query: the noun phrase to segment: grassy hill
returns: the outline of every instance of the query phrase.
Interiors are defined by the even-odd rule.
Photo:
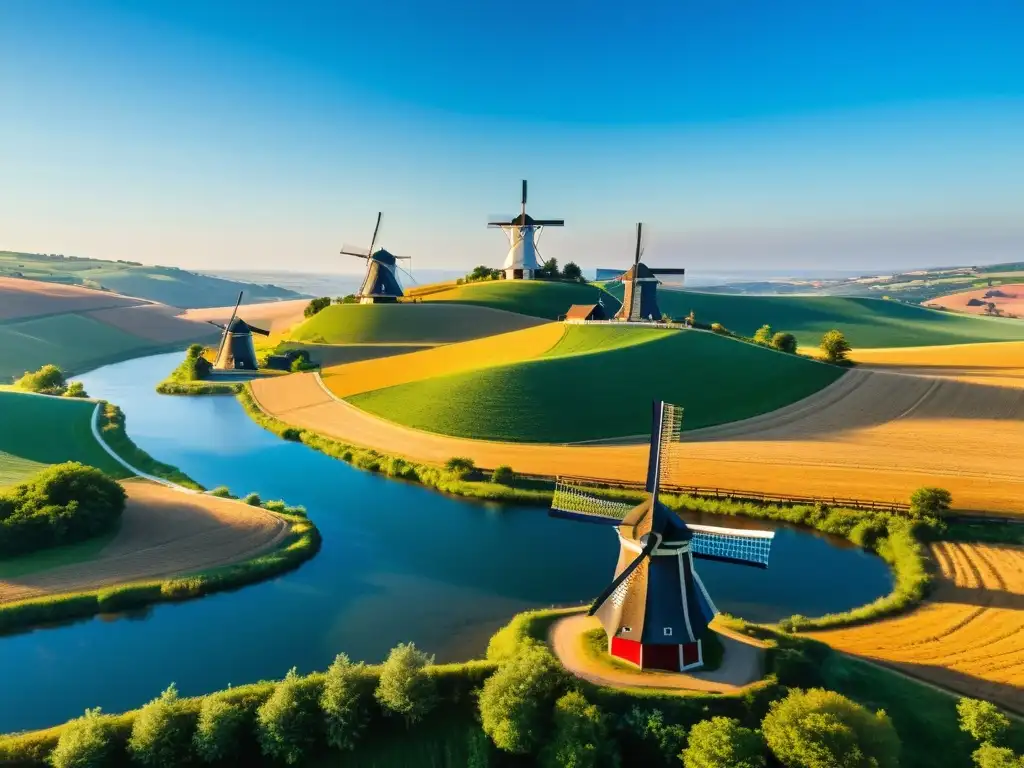
[[[233,305],[240,290],[244,290],[246,303],[301,298],[301,294],[275,286],[236,282],[170,267],[148,266],[133,262],[113,261],[0,251],[0,277],[21,277],[50,282],[56,282],[112,291],[183,308],[212,307]]]
[[[455,302],[490,307],[551,320],[555,320],[564,315],[572,304],[595,304],[601,299],[610,315],[619,309],[620,301],[594,285],[568,282],[537,280],[498,280],[456,285],[437,292],[430,292],[430,286],[425,286],[422,295],[422,302]]]
[[[78,461],[98,468],[114,477],[123,478],[131,475],[96,442],[91,430],[91,419],[96,403],[84,400],[55,398],[10,391],[0,391],[0,467],[0,487],[20,481],[45,465],[69,461]]]
[[[518,330],[540,324],[536,318],[521,314],[480,306],[423,302],[403,304],[331,305],[304,322],[292,331],[289,338],[294,341],[336,344],[372,343],[450,343]]]
[[[816,346],[824,332],[834,328],[842,330],[854,348],[924,346],[989,341],[1024,340],[1024,322],[994,318],[967,317],[881,299],[801,296],[742,296],[680,291],[658,290],[658,302],[661,310],[674,317],[683,317],[693,310],[698,321],[704,323],[718,322],[734,331],[750,337],[762,324],[770,324],[774,330],[794,333],[801,345]],[[623,288],[619,285],[609,290],[620,297]]]
[[[387,419],[419,429],[464,437],[531,442],[571,442],[643,434],[649,430],[651,400],[662,399],[685,406],[684,428],[691,429],[737,420],[774,410],[818,391],[843,375],[839,369],[704,332],[598,326],[569,326],[561,341],[536,360],[475,370],[375,390],[348,398],[354,405]]]

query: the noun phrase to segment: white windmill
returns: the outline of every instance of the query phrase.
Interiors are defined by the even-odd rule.
[[[488,228],[500,228],[508,238],[510,245],[503,267],[506,279],[533,279],[540,266],[539,252],[537,248],[537,242],[544,227],[550,226],[557,227],[564,227],[564,219],[535,219],[526,214],[527,182],[524,178],[522,185],[521,211],[519,215],[507,220],[488,221]]]

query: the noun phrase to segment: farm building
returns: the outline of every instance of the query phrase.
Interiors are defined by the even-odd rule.
[[[607,320],[608,318],[602,303],[585,305],[571,305],[566,315],[565,320],[570,322],[597,321]]]

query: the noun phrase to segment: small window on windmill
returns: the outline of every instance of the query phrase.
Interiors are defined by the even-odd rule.
[[[631,627],[627,626],[624,626],[620,628],[619,633],[622,634],[631,633]]]
[[[672,636],[673,632],[672,628],[670,627],[665,627],[663,631],[664,632],[664,636]]]

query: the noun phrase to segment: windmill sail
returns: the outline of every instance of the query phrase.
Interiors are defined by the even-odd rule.
[[[223,332],[219,346],[215,357],[215,361],[220,361],[224,347],[229,335],[229,330],[237,314],[238,308],[241,302],[243,295],[243,291],[240,291],[229,321],[223,327]]]
[[[652,422],[650,451],[645,489],[656,498],[661,484],[667,482],[673,471],[673,466],[678,452],[676,448],[680,441],[683,409],[678,406],[659,401],[655,401],[652,407]]]
[[[691,524],[687,524],[692,533],[691,550],[695,558],[720,561],[763,568],[767,568],[771,547],[774,537],[774,531],[743,530]]]
[[[617,525],[622,523],[628,512],[634,508],[634,504],[619,502],[600,498],[584,490],[558,480],[555,489],[550,512],[552,516],[597,523]]]

